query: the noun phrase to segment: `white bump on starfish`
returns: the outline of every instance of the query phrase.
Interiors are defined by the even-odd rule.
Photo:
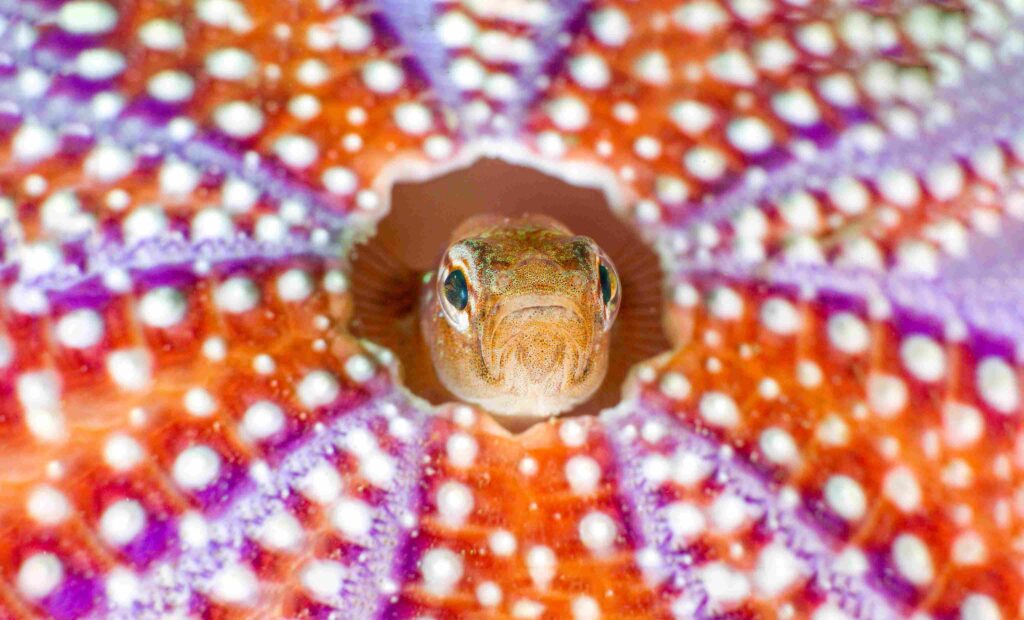
[[[976,369],[975,376],[977,388],[983,402],[997,411],[1005,414],[1014,413],[1019,409],[1021,400],[1018,378],[1013,368],[1003,360],[997,357],[991,356],[981,360]]]
[[[847,521],[856,521],[860,519],[866,514],[867,506],[867,498],[860,484],[849,476],[837,474],[830,477],[825,484],[824,491],[825,501],[833,512]]]
[[[296,392],[301,403],[308,409],[313,409],[330,404],[340,395],[340,386],[336,378],[326,370],[316,370],[305,375],[299,383]]]
[[[934,578],[934,567],[931,555],[926,544],[918,537],[912,534],[899,534],[892,545],[892,557],[899,574],[911,584],[920,587],[928,585]]]
[[[740,412],[734,400],[725,393],[712,391],[706,393],[702,396],[698,407],[702,419],[713,426],[729,428],[737,425],[740,421]]]
[[[584,516],[579,522],[578,531],[580,539],[584,546],[595,554],[607,553],[612,547],[618,534],[617,526],[611,517],[601,511],[593,511]]]
[[[459,527],[463,525],[472,511],[474,503],[473,494],[467,486],[455,481],[447,481],[440,486],[435,497],[440,520],[450,527]]]
[[[943,403],[942,410],[943,436],[947,445],[952,448],[957,449],[969,447],[979,440],[984,433],[985,427],[985,422],[979,410],[968,404],[951,401]]]
[[[94,0],[73,0],[62,5],[57,15],[57,25],[63,30],[71,34],[92,36],[105,34],[113,30],[117,23],[118,15],[115,9],[105,2]]]
[[[109,544],[116,547],[121,547],[135,540],[145,529],[147,522],[147,515],[145,509],[136,499],[121,499],[114,502],[103,511],[99,523],[99,531],[102,538]]]
[[[566,479],[574,493],[581,495],[587,495],[592,493],[596,490],[601,478],[601,471],[599,463],[589,456],[581,455],[572,456],[566,463],[564,470]]]
[[[424,554],[420,562],[420,570],[423,578],[425,589],[436,596],[444,596],[451,592],[462,578],[464,570],[462,558],[459,554],[446,548],[440,547],[431,549]]]
[[[29,600],[39,600],[54,592],[64,580],[64,568],[62,562],[53,552],[37,552],[28,556],[20,565],[16,579],[16,585],[19,592]]]
[[[922,499],[922,491],[915,475],[911,469],[905,466],[898,466],[888,471],[883,481],[882,488],[883,495],[904,513],[912,513],[921,507]]]
[[[181,25],[171,20],[158,18],[147,21],[139,28],[138,37],[146,47],[158,51],[175,51],[185,47],[185,36]]]
[[[536,588],[540,590],[546,590],[556,573],[557,559],[552,549],[546,546],[538,545],[529,549],[526,555],[526,561],[528,572]]]
[[[183,450],[175,460],[172,469],[172,477],[179,486],[188,491],[198,491],[204,489],[214,482],[220,473],[222,462],[220,455],[207,445],[197,444]]]
[[[38,485],[30,492],[26,505],[27,513],[35,522],[45,526],[56,526],[63,522],[71,513],[71,506],[65,495],[50,485]]]
[[[933,338],[919,334],[915,334],[905,338],[900,345],[900,357],[903,364],[912,376],[923,382],[936,382],[946,375],[947,365],[945,351]]]
[[[210,53],[205,57],[204,65],[207,73],[216,78],[227,81],[239,81],[247,78],[256,70],[256,62],[250,53],[238,48],[223,48]]]

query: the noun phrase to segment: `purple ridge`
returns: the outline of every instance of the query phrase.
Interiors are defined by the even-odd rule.
[[[258,260],[263,262],[302,256],[338,257],[337,241],[320,243],[299,235],[290,235],[283,240],[271,243],[259,241],[243,235],[238,235],[229,239],[209,239],[193,242],[178,234],[162,237],[152,237],[130,245],[98,244],[87,250],[84,268],[64,263],[60,269],[31,279],[17,282],[14,287],[22,293],[59,294],[90,280],[112,275],[117,272],[143,271],[179,265],[192,266],[197,272],[216,264],[245,262]],[[0,273],[17,271],[14,263],[1,267]]]
[[[1020,51],[1013,48],[1008,37],[1004,37],[1003,46],[995,45],[997,58],[989,69],[965,68],[960,81],[955,87],[940,88],[934,99],[918,118],[922,128],[913,136],[900,136],[887,131],[884,143],[873,147],[864,144],[856,129],[847,132],[836,140],[833,146],[807,159],[797,159],[774,169],[767,175],[749,177],[732,189],[705,204],[690,203],[673,212],[676,225],[690,226],[702,223],[713,224],[729,218],[747,206],[775,200],[799,189],[823,187],[828,180],[846,175],[872,177],[889,168],[904,168],[921,175],[934,165],[968,157],[979,148],[1008,140],[1024,127],[1024,108],[1019,104],[1024,98],[1024,63],[1020,62]],[[1024,27],[1024,21],[1018,19],[1007,24],[1007,33],[1020,32]]]
[[[506,114],[509,120],[508,133],[518,133],[522,131],[522,125],[531,106],[536,100],[539,94],[539,80],[544,76],[556,75],[564,55],[563,39],[567,34],[572,41],[583,23],[583,10],[590,3],[586,0],[557,0],[548,4],[551,15],[546,23],[535,28],[532,39],[537,46],[538,51],[535,60],[521,69],[518,78],[518,95],[509,105]]]
[[[139,587],[140,596],[129,607],[118,607],[106,599],[92,617],[110,620],[129,620],[164,617],[167,613],[186,612],[195,604],[196,596],[207,591],[215,574],[224,567],[244,561],[246,549],[265,521],[275,512],[288,509],[287,499],[298,481],[316,466],[332,462],[332,456],[342,450],[347,436],[353,431],[369,428],[375,420],[402,418],[411,421],[418,434],[405,442],[405,449],[396,458],[395,476],[373,516],[372,543],[361,553],[357,564],[347,566],[346,579],[330,607],[344,610],[354,618],[374,618],[388,595],[383,583],[394,580],[400,547],[408,534],[410,518],[418,511],[417,492],[425,433],[429,417],[388,386],[384,392],[375,394],[372,400],[320,427],[311,439],[296,449],[262,477],[253,480],[249,493],[236,499],[220,516],[208,522],[209,538],[205,545],[194,547],[179,545],[177,556],[153,564],[150,570],[141,577]]]
[[[239,153],[227,140],[213,133],[199,130],[193,126],[181,135],[177,134],[185,125],[175,126],[173,116],[165,112],[155,113],[138,104],[128,104],[109,117],[99,118],[91,112],[87,100],[96,94],[71,84],[55,90],[51,84],[46,95],[33,99],[24,93],[16,76],[0,78],[0,108],[7,106],[56,131],[72,128],[85,132],[93,139],[101,137],[133,152],[146,151],[155,154],[161,159],[175,157],[205,172],[216,171],[217,175],[236,176],[260,189],[262,193],[278,202],[296,198],[309,206],[309,224],[338,229],[348,220],[338,200],[322,192],[312,190],[271,158]],[[56,80],[65,65],[57,59],[44,56],[32,55],[23,60],[30,60],[35,64],[18,63],[19,68],[36,68]]]
[[[394,31],[404,46],[408,48],[409,54],[421,68],[430,86],[430,92],[441,100],[443,104],[454,110],[460,110],[464,101],[450,78],[446,69],[449,59],[447,52],[437,40],[433,30],[434,2],[409,2],[405,0],[381,0],[375,4],[377,9]]]
[[[720,445],[712,438],[700,434],[675,417],[639,399],[634,399],[601,414],[601,420],[620,469],[621,492],[632,499],[634,519],[639,522],[637,529],[647,545],[654,546],[663,556],[673,589],[680,591],[679,609],[688,617],[701,618],[718,617],[696,574],[692,556],[673,547],[668,525],[658,512],[664,501],[660,498],[656,486],[645,478],[641,470],[642,461],[651,451],[638,437],[638,428],[648,421],[657,421],[672,430],[665,435],[674,452],[680,449],[697,456],[709,469],[717,482],[763,516],[772,531],[774,539],[785,545],[829,600],[853,619],[883,620],[903,618],[904,614],[865,580],[842,572],[838,567],[839,557],[812,525],[772,487],[726,445]]]

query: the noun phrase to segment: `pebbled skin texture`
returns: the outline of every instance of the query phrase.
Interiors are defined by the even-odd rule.
[[[1024,9],[1019,2],[748,0],[484,0],[476,1],[0,0],[0,535],[0,618],[730,618],[1000,620],[1022,614],[1022,236],[1024,161]],[[619,404],[596,417],[552,420],[513,436],[480,411],[459,402],[433,408],[410,396],[389,371],[389,355],[346,335],[353,297],[345,270],[349,242],[385,214],[389,182],[435,174],[489,155],[536,167],[573,182],[596,184],[664,258],[673,349],[636,367]]]

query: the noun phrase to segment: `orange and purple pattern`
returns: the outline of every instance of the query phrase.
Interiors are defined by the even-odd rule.
[[[461,0],[0,0],[0,618],[231,618],[444,619],[461,618],[704,618],[1008,620],[1024,615],[1024,442],[1021,388],[1024,325],[1024,4],[1018,0]],[[638,367],[622,403],[598,416],[545,423],[515,437],[467,405],[428,408],[398,387],[386,351],[366,349],[344,332],[352,308],[344,257],[353,233],[383,215],[389,182],[443,171],[483,155],[498,156],[603,187],[665,258],[677,349]]]

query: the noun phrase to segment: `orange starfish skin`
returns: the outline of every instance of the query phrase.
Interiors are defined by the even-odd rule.
[[[536,0],[461,2],[0,0],[0,618],[574,618],[746,618],[998,620],[1020,617],[1022,601],[1021,281],[1023,136],[1020,3],[746,1],[543,2]],[[346,335],[352,304],[347,268],[350,243],[385,213],[390,182],[437,173],[492,154],[605,188],[614,207],[638,226],[666,259],[673,350],[637,367],[620,404],[597,418],[555,420],[511,436],[486,413],[457,403],[430,409],[395,381],[393,355]]]

